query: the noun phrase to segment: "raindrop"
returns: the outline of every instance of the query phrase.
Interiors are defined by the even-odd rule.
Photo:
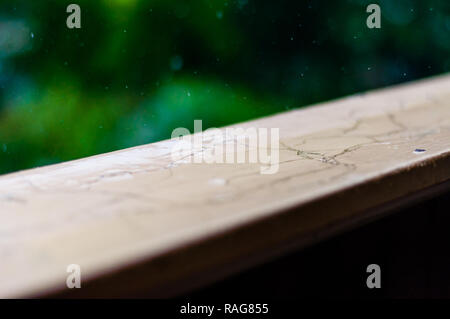
[[[210,179],[208,183],[211,185],[222,186],[226,185],[226,180],[222,178],[212,178],[214,179]]]
[[[31,32],[31,38],[34,38],[34,34],[35,33]]]
[[[175,56],[173,56],[170,61],[170,68],[174,71],[180,71],[183,66],[183,60],[181,56],[177,55]]]
[[[222,19],[223,17],[223,12],[222,11],[218,11],[216,12],[216,16],[218,19]]]
[[[7,144],[3,144],[2,148],[3,152],[6,152],[7,150]]]

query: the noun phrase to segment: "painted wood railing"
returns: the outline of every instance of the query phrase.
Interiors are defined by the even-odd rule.
[[[175,295],[221,278],[294,249],[310,244],[381,216],[396,205],[402,205],[413,198],[446,189],[450,178],[450,75],[435,78],[346,98],[236,125],[245,129],[279,128],[279,140],[269,145],[273,148],[278,142],[279,166],[275,174],[261,174],[260,163],[199,163],[187,160],[190,156],[174,161],[173,150],[178,140],[170,140],[50,166],[0,176],[0,297],[64,296],[105,297],[140,295],[162,297]],[[68,276],[67,267],[72,264],[79,265],[81,270],[81,288],[69,289],[66,284]],[[201,151],[214,145],[215,141],[205,140]]]

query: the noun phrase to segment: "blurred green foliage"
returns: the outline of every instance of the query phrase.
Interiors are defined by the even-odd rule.
[[[446,0],[378,0],[382,10],[382,28],[378,30],[366,28],[366,6],[373,1],[352,0],[340,1],[206,0],[78,0],[82,13],[82,29],[66,28],[66,8],[72,1],[42,0],[0,0],[0,173],[63,161],[169,138],[173,129],[182,126],[193,130],[193,119],[202,119],[204,128],[221,126],[341,96],[450,71],[450,2]]]

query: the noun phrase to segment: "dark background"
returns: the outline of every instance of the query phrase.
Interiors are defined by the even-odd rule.
[[[181,126],[193,130],[193,119],[203,119],[203,128],[221,126],[359,92],[450,71],[450,2],[446,0],[406,0],[378,1],[382,14],[381,29],[368,29],[366,25],[366,6],[374,1],[351,0],[345,1],[200,0],[192,1],[168,0],[80,0],[76,2],[81,6],[81,29],[67,29],[66,24],[66,7],[72,1],[28,0],[0,0],[0,174],[68,160],[169,138],[173,129]]]
[[[431,198],[415,205],[390,212],[395,214],[325,241],[301,251],[294,252],[284,257],[246,271],[240,274],[183,296],[189,300],[259,300],[313,298],[347,299],[426,298],[450,298],[450,233],[447,228],[450,223],[450,192]],[[379,264],[381,271],[381,288],[367,289],[366,280],[369,275],[366,271],[369,264]]]

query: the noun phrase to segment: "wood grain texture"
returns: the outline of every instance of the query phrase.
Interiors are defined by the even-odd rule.
[[[236,125],[242,127],[280,128],[280,167],[278,173],[271,175],[260,174],[260,164],[192,164],[172,161],[171,152],[174,141],[169,140],[65,163],[11,174],[0,177],[0,297],[29,297],[59,294],[70,296],[124,296],[139,293],[157,297],[168,296],[229,274],[281,252],[291,245],[306,245],[376,215],[368,212],[379,206],[450,179],[450,75],[350,97]],[[66,289],[66,267],[70,264],[80,264],[82,271],[82,289]]]

